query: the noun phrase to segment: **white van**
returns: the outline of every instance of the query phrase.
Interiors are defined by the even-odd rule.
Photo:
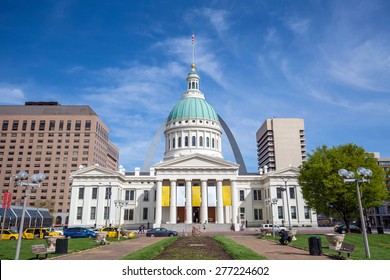
[[[286,230],[286,228],[275,224],[274,226],[274,230],[277,235],[282,229]],[[260,229],[268,229],[272,231],[272,224],[261,224],[260,227]]]

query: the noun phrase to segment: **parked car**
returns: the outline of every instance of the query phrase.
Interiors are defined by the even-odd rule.
[[[19,236],[19,235],[16,231],[8,229],[3,229],[3,231],[1,237],[2,240],[17,240]]]
[[[107,237],[110,238],[117,238],[118,236],[118,227],[116,226],[112,227],[104,227],[99,231],[102,232],[107,232]],[[120,237],[132,237],[129,235],[134,235],[134,233],[128,232],[127,232],[122,228],[120,227],[119,229],[120,233]]]
[[[86,227],[69,227],[71,228],[67,228],[64,232],[64,236],[70,238],[96,238],[96,232],[95,232],[90,229]]]
[[[146,232],[146,236],[149,237],[165,237],[169,236],[169,237],[173,236],[177,236],[178,234],[178,232],[176,231],[172,231],[165,228],[154,228],[152,229],[151,229]]]
[[[286,230],[286,227],[281,226],[276,224],[274,224],[274,230],[277,235],[282,229]],[[269,229],[272,233],[272,224],[261,224],[259,229],[261,230],[262,229]]]
[[[63,235],[63,230],[64,229],[55,227],[51,227],[46,231],[51,232],[56,232],[60,235]]]
[[[336,225],[334,229],[334,231],[340,234],[346,233],[347,228],[346,225]],[[362,232],[360,228],[354,225],[350,225],[350,232],[353,233],[360,233]]]
[[[59,236],[60,234],[59,232],[53,231],[49,231],[49,229],[47,228],[28,228],[24,230],[22,238],[25,239],[41,239],[45,237],[46,236]]]

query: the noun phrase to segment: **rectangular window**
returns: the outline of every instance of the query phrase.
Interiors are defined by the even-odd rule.
[[[91,207],[90,218],[91,220],[95,220],[96,218],[96,207]]]
[[[289,189],[290,199],[295,199],[295,188],[294,187],[290,187]]]
[[[253,195],[254,195],[253,197],[255,201],[258,200],[262,200],[262,197],[261,190],[253,190]]]
[[[8,122],[9,124],[8,120],[4,120],[2,124],[2,130],[4,131],[8,130]]]
[[[283,207],[282,206],[278,206],[278,219],[283,219]]]
[[[24,120],[22,126],[22,130],[25,131],[26,131],[27,126],[27,122],[28,121]]]
[[[245,208],[244,207],[240,207],[240,219],[245,219]]]
[[[262,209],[254,209],[254,220],[262,220],[263,218],[263,216]]]
[[[55,130],[55,121],[54,120],[50,120],[49,126],[49,130],[51,131]]]
[[[97,195],[98,189],[96,188],[92,188],[92,199],[97,199]]]
[[[310,219],[309,208],[306,206],[304,206],[304,211],[305,219]]]
[[[147,220],[148,218],[148,208],[143,208],[143,214],[142,218],[143,220]]]
[[[126,190],[125,195],[125,200],[128,201],[130,200],[131,201],[135,200],[134,199],[134,197],[135,191],[133,190]]]
[[[111,189],[112,188],[108,187],[105,189],[105,199],[109,199],[111,196]]]
[[[84,188],[79,188],[78,199],[84,199]]]
[[[79,131],[81,128],[81,121],[80,120],[76,120],[75,129],[77,131]]]
[[[149,201],[149,191],[145,190],[144,190],[143,195],[143,201]]]
[[[244,190],[240,190],[239,193],[240,201],[245,201],[245,194]]]
[[[82,209],[82,207],[77,207],[77,215],[76,219],[79,220],[83,219],[82,218],[83,207]]]
[[[60,120],[59,127],[59,131],[62,131],[63,130],[64,122],[63,120]],[[61,135],[60,135],[58,136],[63,136]]]
[[[128,220],[130,221],[134,220],[134,209],[125,209],[124,212],[124,220]]]
[[[30,126],[31,131],[34,131],[35,130],[35,126],[36,122],[37,121],[33,120],[31,122],[31,128]]]
[[[91,129],[91,121],[90,120],[86,120],[85,125],[85,131],[90,131]]]
[[[39,125],[39,129],[40,131],[44,131],[45,129],[45,121],[43,120],[41,120]]]
[[[13,131],[17,131],[18,129],[19,121],[18,120],[14,120],[13,122],[12,129]]]
[[[296,207],[297,206],[291,206],[291,219],[296,219],[297,218]]]
[[[283,188],[276,188],[277,193],[277,197],[278,199],[282,199],[282,194]]]
[[[109,218],[110,214],[109,216],[110,208],[110,207],[105,206],[104,209],[104,218],[103,216],[104,220],[108,220],[110,217]]]
[[[69,121],[71,120],[67,121],[67,129],[66,127],[67,131],[69,131],[71,130],[71,121]]]

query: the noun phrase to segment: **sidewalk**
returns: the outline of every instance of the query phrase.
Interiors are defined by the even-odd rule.
[[[225,234],[219,233],[246,247],[247,247],[270,260],[330,260],[332,259],[324,255],[318,256],[310,255],[308,251],[294,247],[290,245],[281,245],[278,243],[263,239],[258,239],[255,235],[246,233],[245,234],[241,233],[232,234],[232,232],[226,232]],[[142,236],[121,242],[117,242],[102,246],[88,250],[52,258],[49,260],[118,260],[127,255],[161,240],[163,238],[153,238]]]

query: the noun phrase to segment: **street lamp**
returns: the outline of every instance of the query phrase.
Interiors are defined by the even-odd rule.
[[[372,171],[363,167],[359,167],[357,170],[357,174],[361,177],[355,179],[355,175],[354,172],[346,170],[347,169],[340,169],[338,172],[339,176],[344,178],[344,183],[352,183],[356,182],[356,187],[358,199],[360,214],[361,223],[362,227],[364,244],[365,248],[366,256],[368,258],[370,258],[370,253],[367,235],[365,223],[364,218],[360,192],[359,186],[359,182],[363,182],[361,183],[368,182],[369,184],[370,180],[369,177],[373,176],[372,175]]]
[[[266,204],[271,206],[272,222],[272,234],[274,238],[275,236],[274,223],[273,206],[277,204],[278,200],[277,198],[268,198],[265,200]]]
[[[118,236],[118,240],[120,240],[120,231],[121,215],[121,211],[122,207],[126,206],[128,205],[128,201],[122,200],[116,200],[114,201],[115,207],[119,208],[119,214],[118,229],[117,228]]]
[[[291,230],[292,229],[291,224],[290,212],[289,201],[288,196],[289,194],[287,186],[287,181],[291,178],[282,178],[284,182],[285,186],[284,188],[281,188],[281,190],[286,192],[286,198],[287,204],[288,216],[289,230]]]
[[[28,187],[40,187],[40,182],[41,182],[46,179],[46,177],[43,173],[33,174],[31,177],[31,183],[26,182],[22,182],[28,179],[28,173],[24,171],[21,171],[16,175],[15,180],[16,181],[15,186],[25,187],[25,192],[23,198],[24,198],[22,214],[21,221],[19,227],[19,233],[16,251],[15,260],[19,259],[21,244],[23,233],[24,220],[25,216],[27,201],[28,191]]]

